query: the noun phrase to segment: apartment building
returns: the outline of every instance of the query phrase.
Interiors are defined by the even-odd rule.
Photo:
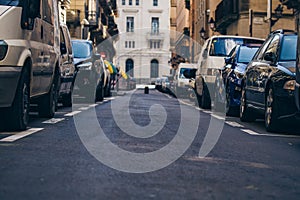
[[[147,84],[153,82],[158,77],[170,74],[170,68],[168,62],[170,58],[170,1],[162,0],[117,0],[118,13],[117,22],[120,31],[119,40],[116,45],[116,56],[115,63],[123,70],[131,76],[135,77],[138,83],[143,83]]]

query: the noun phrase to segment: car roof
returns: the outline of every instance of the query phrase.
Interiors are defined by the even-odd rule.
[[[264,39],[260,38],[245,36],[228,35],[214,35],[216,36],[211,36],[210,39],[219,38],[231,38],[244,39],[259,40],[264,41]]]

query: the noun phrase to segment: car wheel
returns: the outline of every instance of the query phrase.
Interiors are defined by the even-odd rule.
[[[240,120],[243,122],[251,122],[255,121],[255,116],[250,111],[248,107],[247,102],[245,90],[243,87],[242,92],[241,98],[240,111]]]
[[[62,102],[61,102],[64,107],[71,107],[72,105],[72,91],[69,91],[71,92],[66,95],[62,97]]]
[[[26,68],[24,68],[24,70],[21,76],[18,87],[16,93],[14,101],[11,108],[9,109],[6,117],[4,117],[6,122],[5,123],[5,127],[6,125],[9,130],[25,130],[27,127],[29,120],[30,100],[30,93],[29,78],[29,74]]]
[[[207,86],[204,82],[203,84],[203,92],[201,98],[201,104],[200,104],[203,109],[210,109],[211,107],[211,101],[209,91]]]
[[[103,82],[100,82],[97,87],[96,90],[96,101],[103,101],[104,97],[104,91]]]
[[[265,105],[265,126],[267,131],[269,132],[273,132],[277,130],[278,130],[278,115],[277,100],[275,94],[274,96],[274,91],[272,87],[267,91],[267,95]]]
[[[56,75],[51,86],[50,91],[46,95],[41,98],[39,104],[38,103],[39,109],[39,115],[40,117],[51,118],[54,116],[56,109],[57,111],[58,93],[58,75]]]
[[[219,87],[216,81],[215,83],[214,90],[214,110],[218,112],[224,112],[225,105],[224,104],[224,103],[219,101],[219,95],[222,95],[220,94],[219,93],[220,89],[220,85]]]

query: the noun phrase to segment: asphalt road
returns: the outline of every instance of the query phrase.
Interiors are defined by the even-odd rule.
[[[290,129],[287,133],[273,134],[265,132],[262,121],[251,123],[241,123],[238,119],[231,117],[227,118],[219,138],[215,136],[216,143],[206,157],[199,157],[199,152],[207,138],[206,134],[210,125],[216,125],[215,120],[223,121],[221,117],[216,116],[210,111],[195,108],[192,103],[186,100],[181,101],[151,89],[150,94],[144,94],[142,90],[136,90],[129,101],[129,112],[133,121],[138,127],[130,126],[130,120],[124,117],[121,125],[128,129],[147,126],[151,121],[149,110],[153,115],[152,122],[165,122],[156,135],[149,137],[139,138],[127,134],[116,124],[114,113],[111,105],[115,102],[122,102],[128,95],[115,97],[93,105],[77,105],[72,108],[60,108],[52,120],[40,119],[33,113],[31,117],[29,131],[16,133],[6,132],[0,132],[0,199],[299,199],[300,193],[300,134]],[[104,151],[109,145],[98,141],[98,135],[85,135],[78,132],[80,122],[88,125],[86,129],[88,134],[97,130],[88,124],[93,120],[91,112],[95,110],[100,125],[107,138],[117,147],[145,157],[152,152],[158,151],[171,144],[173,140],[179,134],[184,141],[190,139],[194,123],[190,123],[196,116],[200,116],[195,138],[183,155],[169,165],[158,170],[145,173],[129,173],[114,169],[107,165],[117,164],[121,170],[130,167],[134,170],[158,165],[169,159],[167,155],[177,154],[177,149],[162,156],[158,160],[144,159],[144,163],[137,163],[133,160],[124,161],[124,157],[119,157],[110,150]],[[92,153],[98,150],[112,163],[105,163]],[[159,104],[165,108],[164,112],[150,108],[153,104]],[[88,149],[84,142],[86,138],[95,150]],[[116,108],[125,110],[127,105],[117,104]],[[182,133],[178,133],[181,124],[187,124]],[[184,103],[183,107],[184,111],[180,109],[179,102]],[[178,141],[178,151],[182,146]],[[188,114],[181,118],[182,113]]]

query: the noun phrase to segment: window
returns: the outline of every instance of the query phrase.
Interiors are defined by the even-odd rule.
[[[125,1],[126,0],[122,0],[122,5],[125,5],[126,4]]]
[[[134,32],[134,17],[127,17],[126,27],[127,26],[126,28],[127,32]]]
[[[151,48],[157,49],[161,48],[161,42],[160,41],[150,40],[149,45],[151,49],[153,49]]]
[[[132,0],[129,0],[129,5],[132,5]]]
[[[277,57],[277,53],[278,55],[277,49],[279,42],[280,38],[279,35],[275,35],[271,42],[270,43],[267,49],[264,54],[265,55],[269,53],[272,53],[274,57],[275,60]]]
[[[139,0],[136,0],[136,6],[139,6]]]
[[[150,69],[151,67],[150,72],[150,78],[157,78],[159,75],[159,63],[156,59],[152,59],[154,60],[151,60],[151,64]]]
[[[287,35],[283,37],[283,41],[281,46],[280,61],[296,61],[297,43],[297,36],[295,35]]]
[[[125,48],[135,48],[135,41],[125,41]]]
[[[131,59],[127,59],[125,64],[126,66],[126,70],[125,68],[126,73],[130,75],[132,78],[134,74],[134,61]]]
[[[153,0],[153,6],[158,6],[158,0]]]
[[[156,34],[159,33],[159,18],[155,17],[152,17],[151,26],[151,32],[152,34]]]
[[[53,24],[54,18],[54,16],[52,12],[53,4],[52,0],[43,0],[43,15],[42,19],[51,24]]]

